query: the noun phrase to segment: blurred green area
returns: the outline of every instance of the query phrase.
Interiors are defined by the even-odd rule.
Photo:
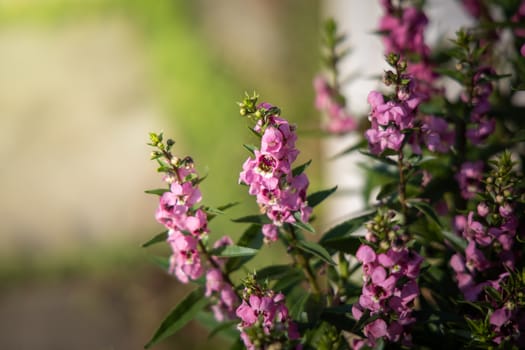
[[[239,42],[235,49],[222,50],[206,30],[206,11],[213,12],[213,7],[222,6],[213,1],[149,0],[11,0],[0,4],[0,31],[15,26],[39,27],[46,26],[60,27],[81,21],[112,17],[122,18],[131,23],[146,53],[148,69],[159,107],[171,118],[163,121],[165,135],[176,140],[175,152],[181,155],[192,155],[201,174],[209,176],[201,187],[206,205],[216,206],[239,200],[240,205],[212,223],[212,241],[227,233],[235,237],[244,230],[241,225],[231,223],[229,219],[257,211],[254,200],[248,197],[244,187],[237,185],[238,173],[247,154],[241,144],[253,142],[248,123],[239,116],[236,101],[240,101],[245,91],[257,90],[263,99],[281,107],[284,116],[300,126],[298,146],[302,153],[298,162],[315,159],[308,171],[312,191],[320,189],[318,140],[307,136],[304,131],[315,129],[318,123],[313,108],[312,77],[317,69],[318,53],[319,1],[309,1],[307,7],[301,0],[271,1],[260,0],[253,3],[266,7],[271,16],[272,29],[279,33],[280,41],[259,50],[269,57],[279,56],[278,65],[269,71],[264,64],[265,58],[253,62],[235,59],[245,50],[260,46],[256,38]],[[39,349],[57,349],[70,347],[75,327],[88,327],[102,318],[107,325],[105,337],[74,348],[113,348],[141,348],[163,317],[188,289],[149,263],[152,255],[168,255],[168,247],[156,247],[146,251],[139,248],[140,241],[99,244],[96,249],[75,249],[59,252],[43,260],[32,259],[30,251],[0,261],[0,312],[5,323],[2,327],[4,334],[15,332],[18,325],[33,324],[38,327],[38,319],[28,322],[29,315],[5,306],[25,303],[23,298],[37,300],[42,293],[51,290],[56,303],[66,305],[65,314],[78,312],[77,307],[88,308],[94,315],[85,323],[81,319],[87,314],[80,312],[75,323],[63,317],[57,324],[68,323],[65,330],[58,328],[48,344],[40,344]],[[195,325],[188,325],[188,331],[157,348],[186,349],[209,348],[210,344]],[[234,12],[235,6],[230,4],[233,30],[242,32],[259,13],[245,5],[246,12],[241,14]],[[251,266],[280,260],[286,254],[280,247],[272,247],[272,253],[267,247]],[[69,294],[82,295],[81,301],[67,299]],[[123,341],[121,332],[130,332],[129,340]],[[143,232],[144,241],[157,232]],[[5,321],[13,316],[23,318],[18,322]],[[211,342],[218,348],[222,343],[215,337]],[[144,139],[135,142],[146,143],[148,130],[144,130]],[[47,312],[45,307],[41,305],[32,310]],[[79,332],[92,338],[97,327],[92,332]],[[44,299],[41,304],[48,303],[50,299]],[[160,186],[153,182],[151,188]],[[236,24],[242,14],[243,20]]]

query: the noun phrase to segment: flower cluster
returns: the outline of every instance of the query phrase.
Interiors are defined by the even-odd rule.
[[[406,345],[410,344],[410,335],[407,328],[416,320],[412,315],[414,301],[419,294],[419,288],[416,281],[423,258],[405,245],[407,237],[400,232],[400,227],[393,222],[394,212],[384,212],[377,215],[373,221],[367,225],[368,231],[366,237],[368,244],[362,244],[356,254],[356,259],[363,264],[363,278],[364,282],[358,303],[353,304],[352,313],[356,320],[361,319],[366,311],[372,316],[379,316],[372,321],[366,324],[363,330],[368,339],[355,339],[353,345],[356,350],[364,346],[374,347],[381,337],[393,342],[401,342]],[[376,251],[372,248],[376,246],[380,248]]]
[[[318,110],[324,113],[327,117],[325,128],[328,132],[336,134],[343,134],[355,130],[357,127],[357,123],[354,117],[349,114],[346,110],[344,101],[344,97],[339,94],[334,88],[329,85],[326,79],[322,76],[317,76],[314,80],[314,85],[316,96],[315,101],[315,105]]]
[[[276,293],[269,289],[262,287],[256,283],[254,276],[248,276],[245,282],[245,287],[243,295],[243,301],[236,311],[236,315],[240,318],[241,322],[238,324],[238,328],[241,333],[241,337],[247,349],[251,350],[260,349],[266,349],[273,345],[277,348],[288,349],[294,348],[299,350],[301,347],[297,342],[300,337],[297,326],[290,317],[288,310],[285,304],[285,296],[281,293]]]
[[[220,322],[229,319],[235,319],[235,310],[239,300],[231,284],[226,281],[222,268],[225,263],[225,259],[213,257],[214,267],[211,267],[206,273],[206,284],[205,297],[215,297],[215,302],[211,308],[216,319]],[[233,243],[230,237],[225,236],[214,243],[214,248],[219,248],[225,246],[232,245]]]
[[[170,260],[170,272],[175,274],[181,282],[186,283],[191,279],[195,280],[203,274],[203,268],[198,249],[199,242],[203,235],[208,232],[207,223],[207,215],[201,208],[195,209],[195,205],[201,201],[201,193],[195,182],[198,177],[191,159],[187,158],[182,160],[172,156],[169,160],[173,166],[172,171],[163,178],[170,186],[170,190],[163,193],[160,198],[159,205],[155,214],[156,219],[168,229],[168,236],[167,240],[173,250]]]
[[[523,23],[525,19],[525,1],[523,0],[522,0],[515,14],[512,16],[511,21],[515,23]],[[522,26],[521,28],[515,28],[514,30],[514,34],[522,40],[522,43],[525,38],[525,30]],[[525,57],[525,44],[524,42],[521,46],[520,50],[520,54]]]
[[[254,149],[254,157],[248,158],[243,165],[243,169],[239,178],[239,182],[248,185],[250,194],[255,195],[262,212],[266,214],[273,223],[264,225],[262,231],[267,241],[275,241],[278,237],[278,227],[285,223],[292,223],[297,221],[308,222],[311,212],[306,200],[306,196],[309,180],[304,173],[293,175],[292,164],[295,160],[299,152],[295,147],[296,136],[294,127],[284,119],[278,116],[278,109],[266,103],[261,103],[252,112],[261,116],[256,123],[254,131],[261,136],[261,144],[260,149]]]
[[[493,90],[493,87],[489,77],[494,75],[495,73],[493,69],[489,67],[480,67],[473,76],[473,88],[470,98],[465,92],[462,96],[462,100],[471,104],[472,108],[470,116],[470,124],[466,134],[467,137],[473,144],[478,145],[482,143],[489,136],[494,132],[496,123],[495,119],[488,116],[487,114],[491,108],[489,98]]]
[[[509,154],[505,153],[494,163],[494,167],[489,176],[485,178],[485,199],[477,204],[476,211],[469,212],[466,218],[461,216],[455,220],[458,231],[468,244],[463,255],[459,252],[454,254],[451,259],[450,264],[455,273],[459,289],[467,301],[477,301],[483,296],[493,301],[490,294],[485,294],[484,290],[489,287],[501,292],[503,283],[509,278],[509,271],[514,269],[517,256],[515,245],[518,226],[518,221],[515,202],[520,195],[516,187],[518,180],[512,169],[513,165]],[[517,319],[512,319],[513,303],[503,300],[504,305],[495,305],[490,321],[494,332],[494,342],[499,344],[506,335],[507,329],[501,326],[505,325],[517,328]]]
[[[479,192],[483,175],[483,168],[484,166],[483,161],[476,161],[474,162],[466,162],[462,164],[460,170],[456,175],[456,179],[460,188],[460,192],[461,196],[465,199],[469,199],[473,198]]]
[[[198,187],[199,178],[194,166],[193,160],[189,157],[182,159],[176,157],[171,154],[170,149],[174,143],[170,139],[165,145],[162,141],[162,134],[151,133],[150,137],[152,141],[151,145],[159,149],[153,152],[153,157],[162,165],[158,170],[165,173],[164,181],[169,184],[169,189],[162,193],[155,215],[157,221],[165,226],[168,231],[167,243],[172,247],[169,271],[173,274],[183,283],[198,279],[206,272],[206,289],[205,296],[215,298],[212,309],[218,321],[234,318],[234,311],[239,301],[230,281],[226,281],[222,268],[225,262],[223,258],[212,257],[206,254],[212,267],[206,271],[198,249],[206,249],[202,241],[209,232],[207,212],[201,207],[196,207],[203,197]],[[225,236],[215,243],[214,249],[233,244],[232,240]]]
[[[408,72],[417,82],[417,92],[421,97],[428,98],[432,92],[436,91],[432,85],[438,76],[433,70],[430,60],[430,48],[425,44],[424,35],[425,30],[428,24],[428,19],[424,13],[419,9],[413,6],[402,7],[393,5],[392,0],[382,0],[381,3],[385,12],[379,23],[379,31],[381,32],[386,54],[395,53],[410,61],[408,68]]]
[[[412,91],[413,84],[405,84],[405,88],[399,90],[395,100],[386,101],[381,93],[374,91],[370,92],[368,96],[368,102],[371,106],[371,111],[369,117],[371,124],[371,128],[366,131],[365,135],[368,141],[371,153],[380,154],[387,149],[395,151],[400,151],[403,145],[406,136],[403,131],[414,127],[414,122],[416,110],[420,102],[420,98]],[[403,79],[409,79],[406,75]]]

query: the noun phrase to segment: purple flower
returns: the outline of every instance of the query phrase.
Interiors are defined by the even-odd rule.
[[[289,341],[294,341],[300,338],[297,326],[291,319],[287,308],[285,304],[285,296],[281,293],[275,293],[269,289],[265,291],[258,287],[247,293],[251,293],[241,304],[236,310],[236,315],[240,318],[241,322],[237,325],[241,333],[241,338],[247,348],[255,348],[253,345],[256,339],[251,339],[252,332],[246,332],[252,328],[259,328],[266,336],[265,341],[271,342],[267,344],[261,344],[262,348],[271,343],[273,336],[280,340],[284,335]],[[262,339],[257,339],[258,343]],[[300,348],[299,344],[296,349]]]
[[[276,240],[278,236],[278,231],[277,227],[286,222],[294,223],[298,213],[303,222],[308,222],[312,209],[307,205],[306,196],[309,182],[305,173],[294,176],[292,170],[292,163],[299,153],[295,146],[296,137],[294,128],[285,120],[277,116],[268,116],[264,125],[262,119],[257,122],[254,130],[262,135],[260,150],[256,149],[254,153],[254,158],[248,158],[243,165],[239,178],[239,182],[247,184],[251,195],[255,195],[260,208],[272,221],[272,225],[264,225],[262,230],[266,242],[271,242]],[[270,109],[271,105],[262,103],[259,108]]]
[[[466,199],[472,199],[479,190],[483,173],[483,161],[477,161],[475,162],[466,162],[461,165],[460,173],[456,174],[456,179],[459,185],[462,197]]]

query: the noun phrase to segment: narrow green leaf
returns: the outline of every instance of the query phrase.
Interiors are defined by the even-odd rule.
[[[234,257],[249,256],[257,254],[258,250],[252,248],[234,245],[227,245],[214,249],[210,252],[213,256],[222,257]]]
[[[398,181],[393,181],[395,182],[390,182],[383,185],[380,190],[376,197],[376,200],[381,200],[393,194],[397,190],[398,186]]]
[[[272,288],[276,291],[281,292],[285,291],[291,287],[294,287],[301,283],[305,278],[304,273],[300,269],[294,268],[290,268],[288,273],[284,274],[280,279],[278,279]]]
[[[148,194],[151,194],[160,196],[166,192],[168,192],[171,190],[169,189],[163,188],[159,188],[157,189],[145,190],[144,192]]]
[[[166,271],[168,271],[170,266],[170,262],[168,257],[158,256],[152,256],[150,258],[153,263],[161,268]]]
[[[238,240],[237,245],[240,246],[247,247],[255,249],[260,249],[263,244],[263,237],[260,225],[254,225],[249,226]],[[235,257],[227,260],[226,265],[226,269],[229,273],[238,269],[244,264],[254,257],[252,255],[250,256]]]
[[[142,248],[143,246],[144,248],[155,244],[161,242],[165,242],[167,238],[167,235],[168,231],[166,230],[157,234],[152,238],[146,242],[142,244]]]
[[[204,297],[204,292],[203,288],[199,288],[186,296],[165,319],[155,333],[149,342],[145,346],[146,349],[175,333],[188,323],[193,317],[197,313],[206,306],[209,304],[209,299]]]
[[[227,321],[221,322],[215,319],[214,314],[205,309],[197,313],[194,318],[197,322],[209,330],[208,339],[209,340],[218,334],[233,341],[239,338],[239,332],[234,326],[240,322],[237,320]]]
[[[291,223],[294,226],[303,230],[313,233],[315,233],[315,230],[310,224],[302,222],[301,219],[301,213],[299,212],[294,212],[294,214],[293,215],[296,220],[295,222]]]
[[[305,307],[311,295],[311,293],[307,292],[302,289],[301,290],[301,295],[297,296],[297,297],[293,302],[289,310],[289,313],[292,318],[296,320],[300,319],[303,312],[305,312]]]
[[[232,334],[231,335],[230,338],[235,339],[238,337],[239,331],[234,327],[240,322],[237,320],[233,320],[235,321],[230,321],[222,323],[220,323],[213,329],[211,331],[208,336],[208,340],[209,339],[213,338],[216,334],[220,333],[224,333],[228,335]]]
[[[369,152],[360,150],[359,152],[364,155],[378,161],[386,164],[391,165],[397,166],[397,163],[393,160],[385,156],[380,156],[373,154]]]
[[[420,200],[414,199],[408,199],[407,203],[409,207],[413,207],[420,211],[422,213],[428,218],[435,222],[439,227],[442,227],[442,225],[439,219],[439,218],[432,207],[427,203]]]
[[[224,205],[217,207],[218,210],[223,211],[227,210],[240,204],[240,202],[231,202]]]
[[[266,224],[270,224],[272,223],[270,219],[265,215],[248,215],[250,216],[246,216],[239,218],[230,220],[237,223],[251,223],[261,225]]]
[[[258,270],[257,269],[256,275],[259,280],[266,280],[264,279],[272,280],[280,278],[292,269],[293,268],[289,265],[271,265]]]
[[[298,166],[292,170],[292,176],[295,177],[299,175],[304,172],[306,168],[308,168],[312,161],[311,159],[303,164],[299,166]]]
[[[307,197],[307,199],[308,205],[313,208],[314,207],[318,205],[337,190],[337,186],[334,187],[326,190],[319,191],[311,194]]]
[[[445,230],[441,231],[441,232],[444,238],[451,242],[453,244],[461,251],[465,250],[467,246],[467,241],[463,239],[463,238],[452,232]]]
[[[299,241],[297,248],[298,248],[317,257],[331,265],[336,265],[334,261],[332,259],[329,253],[324,247],[317,243],[312,242],[302,240],[304,241]]]
[[[254,155],[255,154],[255,150],[259,150],[258,149],[256,146],[248,144],[243,144],[243,147],[249,151],[250,153]]]
[[[323,244],[323,243],[332,241],[336,241],[348,238],[349,236],[363,226],[363,224],[370,220],[376,215],[376,211],[375,211],[365,213],[359,216],[350,219],[330,229],[324,234],[319,243]]]
[[[340,157],[346,155],[355,151],[366,146],[367,145],[367,141],[365,138],[357,143],[349,147],[341,152],[334,155],[329,158],[330,160],[339,158]]]

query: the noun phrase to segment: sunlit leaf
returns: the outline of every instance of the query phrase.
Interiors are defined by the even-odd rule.
[[[292,170],[292,176],[295,177],[299,175],[304,172],[306,168],[308,168],[312,161],[313,160],[310,160],[304,163],[299,166],[298,166]]]
[[[307,199],[308,205],[313,208],[314,207],[318,205],[322,202],[337,190],[337,186],[334,187],[326,190],[319,191],[311,194],[307,197]]]
[[[246,216],[239,218],[230,220],[237,223],[251,223],[261,225],[266,224],[270,224],[273,222],[265,215],[248,215],[250,216]]]
[[[332,265],[336,265],[335,263],[332,259],[329,253],[324,247],[317,243],[303,240],[298,243],[297,247],[302,250],[315,256],[319,258],[327,263]]]
[[[203,288],[199,288],[185,297],[165,319],[155,333],[149,342],[145,346],[145,348],[149,348],[153,345],[174,334],[184,326],[202,309],[209,304],[209,299],[204,297],[204,292]]]
[[[234,245],[227,245],[223,246],[213,249],[210,253],[211,255],[219,257],[234,257],[249,256],[257,254],[258,250],[252,248]]]
[[[144,192],[148,194],[151,194],[160,196],[166,192],[168,192],[171,190],[169,189],[163,188],[159,188],[157,189],[145,190]]]
[[[147,247],[155,244],[161,242],[165,242],[167,238],[167,235],[168,231],[166,230],[159,233],[152,238],[146,242],[142,244],[142,247]]]

